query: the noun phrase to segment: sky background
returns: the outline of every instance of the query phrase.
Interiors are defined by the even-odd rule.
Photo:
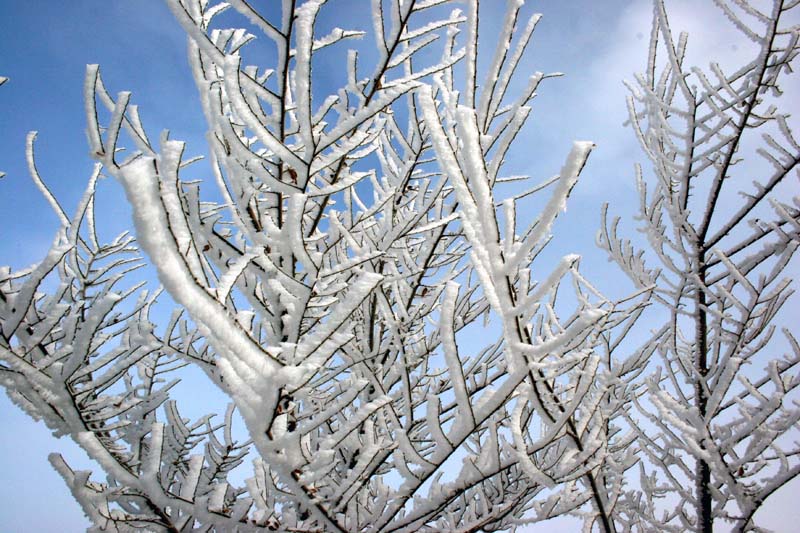
[[[112,0],[28,1],[0,0],[0,75],[11,79],[0,88],[0,170],[8,174],[0,182],[0,264],[19,269],[41,260],[52,240],[59,223],[29,179],[24,159],[27,132],[38,131],[36,158],[39,171],[69,214],[74,210],[93,165],[86,144],[82,89],[85,64],[98,63],[109,92],[131,91],[151,139],[167,127],[173,138],[188,141],[188,155],[204,154],[206,127],[186,58],[185,36],[161,0]],[[602,202],[611,201],[615,212],[629,216],[637,201],[633,186],[633,164],[645,161],[631,131],[622,126],[627,116],[623,81],[645,65],[652,7],[648,0],[528,1],[524,13],[543,13],[521,74],[525,77],[534,71],[565,72],[566,76],[543,84],[533,105],[533,116],[518,143],[507,174],[525,173],[545,179],[558,171],[573,140],[592,140],[597,144],[560,224],[557,254],[576,252],[584,256],[583,271],[603,289],[614,292],[621,277],[614,277],[594,243]],[[43,424],[32,421],[0,395],[0,531],[81,531],[88,524],[60,478],[49,466],[46,454],[59,450],[76,469],[92,468],[75,444],[52,438]],[[725,66],[750,57],[744,44],[707,2],[668,1],[673,27],[690,31],[690,57],[715,57]],[[125,227],[130,216],[119,186],[108,179],[101,185],[100,202],[112,232]],[[324,22],[350,27],[364,21],[366,1],[330,0],[331,7],[322,10]],[[495,42],[490,38],[504,12],[504,0],[483,0],[481,44],[484,56],[490,56]]]

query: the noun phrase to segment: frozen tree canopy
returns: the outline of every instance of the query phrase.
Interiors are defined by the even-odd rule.
[[[800,237],[797,167],[800,151],[788,112],[781,111],[780,87],[800,49],[796,2],[718,1],[720,23],[731,24],[758,49],[731,73],[714,64],[702,70],[684,60],[691,40],[670,31],[667,8],[656,0],[647,69],[630,84],[630,123],[650,164],[637,170],[642,238],[625,240],[619,219],[605,220],[597,241],[631,283],[626,297],[607,298],[574,254],[543,253],[595,144],[584,140],[564,147],[562,170],[544,182],[507,174],[506,158],[531,113],[531,101],[552,75],[519,68],[540,17],[522,18],[522,0],[506,1],[496,44],[479,39],[479,19],[500,1],[367,0],[372,27],[320,29],[320,18],[337,0],[277,0],[264,7],[246,0],[165,0],[188,39],[188,56],[207,124],[207,158],[188,158],[184,142],[148,133],[130,93],[107,88],[98,65],[87,66],[84,89],[89,149],[96,164],[77,211],[67,214],[36,170],[33,132],[26,151],[32,177],[62,224],[44,260],[23,271],[0,268],[0,381],[19,408],[79,445],[106,475],[74,470],[56,453],[49,458],[93,524],[92,531],[498,531],[568,515],[582,519],[586,531],[709,531],[716,524],[757,532],[755,512],[800,472],[799,346],[784,309],[796,285],[787,277]],[[230,402],[228,409],[192,420],[171,393],[188,367],[197,368]],[[132,212],[132,231],[107,240],[96,226],[97,181],[107,175],[121,183]],[[340,60],[344,83],[334,89],[316,79],[319,62]],[[140,283],[142,266],[156,272],[159,288]],[[378,52],[361,57],[353,40],[367,41]],[[258,41],[271,53],[249,53]],[[533,196],[542,208],[521,208]]]
[[[667,9],[656,2],[647,71],[630,84],[630,121],[652,166],[652,180],[638,172],[641,229],[655,257],[645,262],[638,246],[617,236],[618,219],[605,226],[600,242],[637,286],[655,286],[652,303],[664,310],[664,326],[654,329],[644,348],[659,360],[656,372],[644,379],[631,401],[639,421],[632,423],[642,455],[642,489],[630,511],[642,528],[665,531],[710,530],[717,519],[740,531],[758,531],[752,517],[770,495],[800,473],[798,430],[800,407],[795,391],[799,383],[800,344],[787,326],[793,317],[782,318],[782,308],[794,290],[792,281],[784,275],[799,244],[800,216],[797,171],[800,148],[781,98],[780,82],[792,72],[792,63],[798,52],[797,2],[770,1],[766,5],[719,1],[720,14],[754,45],[755,53],[729,73],[713,61],[705,71],[684,62],[691,38],[670,33]]]

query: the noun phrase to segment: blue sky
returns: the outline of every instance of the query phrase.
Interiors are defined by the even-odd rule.
[[[184,35],[161,0],[71,0],[67,2],[26,2],[3,0],[0,22],[0,74],[11,78],[0,90],[0,170],[8,174],[0,182],[0,264],[21,268],[41,259],[52,239],[58,222],[28,177],[24,157],[25,135],[38,130],[37,163],[40,172],[69,214],[75,207],[92,167],[84,132],[82,89],[85,64],[98,63],[109,91],[131,90],[151,138],[167,127],[175,138],[187,141],[190,156],[205,152],[205,124],[186,59]],[[617,213],[629,214],[637,201],[633,188],[633,163],[644,161],[631,132],[621,125],[626,118],[622,80],[644,66],[651,8],[647,0],[572,0],[563,2],[529,2],[526,11],[545,14],[536,31],[524,69],[566,73],[565,77],[543,84],[533,105],[535,111],[523,138],[519,139],[509,173],[525,173],[544,178],[557,172],[573,140],[592,140],[598,143],[571,201],[556,254],[577,252],[585,256],[584,270],[613,292],[613,282],[603,278],[608,266],[593,244],[602,202],[613,201]],[[0,531],[79,531],[87,524],[68,490],[46,461],[47,453],[60,450],[76,468],[90,467],[74,444],[53,439],[44,426],[28,419],[2,395],[0,406],[0,464]],[[673,3],[675,24],[691,30],[694,49],[709,52],[725,61],[735,61],[740,52],[728,31],[709,24],[707,13],[684,0]],[[120,188],[111,181],[102,185],[103,216],[121,226],[129,219]],[[345,18],[334,22],[345,27],[365,12],[361,0],[332,0],[324,16]],[[505,2],[498,0],[482,1],[487,28],[500,20]],[[492,54],[491,30],[482,38],[485,55]]]

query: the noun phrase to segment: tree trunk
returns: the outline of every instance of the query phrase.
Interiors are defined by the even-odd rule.
[[[707,348],[707,324],[706,301],[704,289],[706,272],[705,255],[701,248],[697,257],[697,282],[695,308],[695,350],[694,365],[696,373],[694,386],[695,390],[695,404],[704,426],[707,412],[707,405],[708,399],[705,378],[708,371]],[[710,486],[711,480],[709,463],[698,457],[695,468],[697,532],[711,533],[713,522],[711,511],[712,507],[712,500]],[[705,438],[700,443],[701,449],[706,449]]]

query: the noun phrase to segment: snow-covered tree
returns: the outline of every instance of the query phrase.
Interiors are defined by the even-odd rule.
[[[574,143],[558,176],[520,191],[527,178],[504,175],[505,156],[530,114],[529,102],[546,76],[536,72],[516,95],[508,91],[539,17],[519,22],[522,1],[510,1],[496,47],[478,74],[478,0],[459,6],[447,0],[373,0],[371,4],[374,58],[350,50],[341,66],[348,82],[326,95],[312,68],[363,31],[335,28],[321,36],[316,27],[321,10],[334,9],[337,2],[283,0],[260,11],[249,1],[166,0],[189,39],[189,58],[208,126],[208,181],[186,180],[185,144],[163,135],[153,143],[127,93],[110,94],[96,65],[87,67],[85,94],[90,150],[97,164],[76,214],[68,216],[36,173],[33,133],[27,141],[31,175],[59,217],[62,226],[45,260],[25,271],[0,270],[0,379],[15,403],[61,436],[72,438],[106,473],[106,482],[92,481],[89,471],[73,471],[57,453],[50,457],[97,530],[340,531],[499,530],[568,513],[581,513],[589,527],[615,530],[614,507],[623,490],[623,474],[635,461],[631,440],[611,424],[628,398],[627,375],[639,368],[642,352],[612,366],[611,351],[642,310],[637,296],[613,305],[579,274],[577,256],[569,255],[552,265],[537,260],[593,146],[590,142]],[[232,402],[223,418],[185,418],[169,393],[188,364],[198,367]],[[134,236],[124,233],[107,243],[95,226],[96,183],[104,175],[122,183],[133,214]],[[545,197],[544,208],[528,221],[516,216],[517,202],[531,195]],[[270,64],[254,66],[247,62],[255,33],[268,44]],[[151,293],[133,279],[145,263],[156,272],[162,288]],[[173,301],[178,309],[160,325],[154,306]],[[237,476],[248,460],[250,475],[242,483]]]
[[[649,244],[649,252],[617,236],[618,218],[607,224],[599,239],[617,263],[639,287],[655,287],[651,301],[663,311],[664,322],[641,348],[655,357],[654,369],[630,398],[635,406],[629,418],[641,450],[641,490],[630,495],[627,510],[642,530],[709,532],[724,525],[739,531],[760,531],[753,518],[769,496],[800,474],[798,435],[798,398],[800,346],[789,328],[798,315],[783,308],[794,289],[785,274],[800,242],[800,203],[797,178],[800,145],[791,130],[789,113],[781,110],[781,79],[790,74],[798,51],[797,1],[754,2],[717,0],[721,20],[734,25],[744,40],[740,54],[749,49],[747,39],[755,43],[753,55],[727,72],[715,62],[706,70],[688,65],[685,59],[692,39],[671,33],[664,2],[657,0],[647,70],[630,85],[630,120],[652,168],[637,171],[641,228]]]
[[[753,518],[768,497],[800,473],[797,392],[800,348],[783,307],[794,289],[784,275],[800,242],[800,212],[795,177],[800,148],[778,97],[798,51],[797,2],[717,1],[721,16],[757,45],[753,60],[726,73],[714,63],[707,72],[686,65],[687,36],[673,37],[663,1],[656,0],[648,69],[631,84],[630,120],[651,165],[637,172],[642,230],[650,247],[618,236],[619,219],[604,224],[599,243],[636,285],[629,296],[612,302],[579,271],[579,256],[543,253],[594,144],[575,142],[557,176],[539,183],[508,169],[509,151],[525,125],[537,90],[552,74],[518,72],[540,17],[522,18],[522,0],[363,0],[372,22],[367,28],[328,28],[338,1],[165,0],[188,37],[189,60],[207,123],[207,157],[200,161],[166,133],[151,141],[129,92],[109,93],[95,64],[88,66],[84,86],[90,153],[97,163],[76,213],[65,212],[36,169],[32,132],[26,154],[31,176],[62,223],[45,260],[21,272],[0,267],[0,381],[16,404],[60,436],[73,439],[106,474],[102,482],[71,468],[58,453],[50,458],[97,531],[495,531],[565,515],[581,517],[586,531],[711,531],[714,524],[758,531]],[[106,239],[97,185],[106,176],[121,184],[133,214],[132,231]],[[230,401],[227,410],[193,419],[179,391],[190,382],[195,398],[214,388]],[[481,15],[502,5],[506,11],[489,50],[479,37]],[[324,63],[338,65],[342,86],[319,78]]]

